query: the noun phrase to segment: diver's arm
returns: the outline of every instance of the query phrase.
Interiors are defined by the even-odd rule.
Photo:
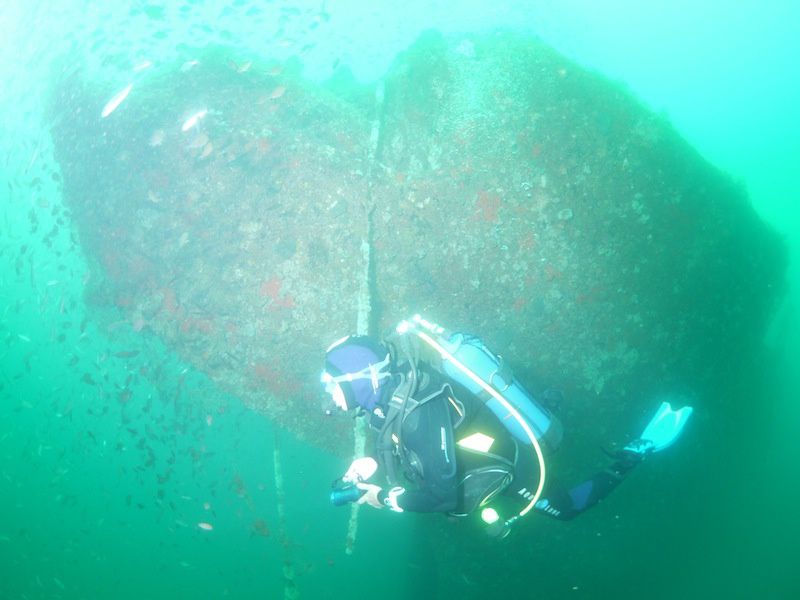
[[[357,500],[357,504],[368,504],[375,508],[381,509],[387,507],[396,512],[404,512],[404,509],[398,505],[397,498],[405,492],[405,488],[400,487],[396,487],[386,490],[377,485],[360,482],[355,485],[360,489],[364,491],[363,495]]]
[[[416,512],[449,512],[455,510],[457,503],[456,489],[454,483],[435,487],[428,486],[417,489],[406,489],[398,487],[387,490],[381,490],[378,496],[378,500],[387,507],[399,512],[407,511]]]
[[[411,490],[398,486],[389,489],[385,489],[373,484],[363,483],[357,483],[357,487],[365,491],[358,501],[359,504],[368,504],[376,508],[389,508],[396,512],[410,511],[415,512],[448,512],[455,509],[457,500],[455,487],[451,484],[439,489],[426,488]]]

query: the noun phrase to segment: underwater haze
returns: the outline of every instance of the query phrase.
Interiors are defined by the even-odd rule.
[[[0,12],[0,599],[201,598],[528,598],[797,598],[800,591],[796,565],[800,487],[800,303],[800,147],[797,4],[786,0],[761,2],[483,1],[114,2],[6,0]],[[501,352],[528,357],[518,368],[537,391],[551,385],[564,389],[565,446],[553,463],[582,475],[600,465],[597,446],[640,427],[650,404],[638,392],[675,384],[693,395],[696,413],[679,444],[648,461],[603,504],[568,524],[532,515],[504,541],[491,540],[472,522],[360,509],[357,533],[348,532],[350,511],[329,503],[330,485],[349,465],[351,420],[321,418],[322,389],[315,395],[325,347],[355,325],[362,247],[361,203],[330,200],[359,192],[384,195],[372,219],[392,235],[375,244],[378,299],[372,306],[383,329],[409,309],[466,319]],[[513,93],[530,83],[529,72],[460,70],[456,88],[440,87],[434,75],[439,48],[453,69],[508,40],[544,64],[565,64],[541,79],[543,99],[572,92],[563,115],[586,109],[592,147],[573,164],[565,159],[577,138],[557,131],[542,145],[525,137],[547,127],[550,104],[518,122]],[[613,203],[597,207],[595,223],[563,199],[582,182],[601,180],[596,167],[627,143],[626,114],[645,149],[663,143],[682,156],[642,168],[652,187],[622,202],[628,215],[613,221]],[[640,314],[620,315],[622,281],[645,263],[673,265],[679,285],[684,262],[702,279],[659,307],[661,322],[588,359],[578,341],[620,334],[597,314],[638,323]],[[423,89],[452,98],[450,120],[473,132],[497,117],[497,143],[466,141],[407,161],[397,142],[383,145],[380,170],[375,159],[376,123],[410,143],[433,133]],[[433,241],[458,267],[436,258],[421,233],[438,222],[425,188],[467,208],[461,227]],[[513,278],[494,263],[512,239],[530,254],[557,249],[558,257],[539,274],[516,254]],[[637,265],[603,245],[611,222],[623,237],[665,230],[659,256],[631,238],[614,247],[645,254]],[[535,179],[515,182],[531,201],[508,200],[501,191],[524,145]],[[673,199],[662,213],[646,204],[672,183],[689,199],[722,190],[694,212]],[[418,258],[402,266],[390,264],[391,238],[413,245]],[[446,197],[449,178],[496,191]],[[588,282],[571,307],[593,319],[570,321],[567,297],[575,280]],[[526,348],[519,338],[540,331],[548,345]],[[646,304],[645,285],[627,302]],[[489,110],[475,108],[486,95],[496,100]],[[554,326],[540,327],[540,313],[552,314]],[[476,81],[492,81],[492,92],[472,88]],[[174,108],[172,130],[158,124]],[[480,168],[479,154],[501,174]]]

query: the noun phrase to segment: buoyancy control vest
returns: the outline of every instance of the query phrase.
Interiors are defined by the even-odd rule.
[[[479,338],[461,333],[453,333],[416,315],[398,324],[394,334],[387,339],[395,366],[402,372],[401,379],[388,404],[378,438],[378,452],[390,482],[395,485],[399,478],[395,468],[398,462],[406,473],[414,473],[413,458],[406,455],[402,442],[402,426],[404,418],[419,405],[439,395],[439,390],[422,398],[415,397],[419,388],[419,372],[417,366],[422,362],[453,381],[481,400],[524,451],[535,453],[539,466],[539,485],[529,504],[519,515],[525,515],[538,499],[544,484],[545,470],[540,440],[553,450],[561,441],[563,430],[559,420],[536,401],[514,377],[502,358],[490,351]]]

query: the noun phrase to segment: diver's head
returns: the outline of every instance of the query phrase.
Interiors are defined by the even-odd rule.
[[[369,412],[373,411],[381,397],[382,387],[390,376],[390,356],[388,350],[376,340],[367,336],[348,336],[335,342],[327,349],[325,367],[320,380],[325,386],[325,391],[331,395],[334,403],[339,409],[347,411],[359,407]]]

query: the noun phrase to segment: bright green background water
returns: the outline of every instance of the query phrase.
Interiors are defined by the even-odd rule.
[[[795,29],[800,13],[795,2],[569,0],[558,2],[328,2],[329,21],[315,19],[321,3],[172,3],[163,10],[143,3],[29,2],[10,0],[0,8],[0,368],[0,598],[269,598],[284,595],[283,563],[290,561],[303,597],[322,597],[329,590],[347,589],[350,597],[367,597],[382,586],[382,564],[414,547],[416,554],[395,590],[377,592],[384,597],[406,597],[434,579],[416,536],[390,515],[364,513],[356,555],[347,558],[342,552],[346,515],[327,506],[326,487],[343,466],[279,433],[286,494],[288,544],[280,540],[273,463],[276,432],[259,416],[247,411],[166,353],[157,341],[122,328],[100,330],[83,306],[83,285],[88,269],[66,223],[44,244],[41,239],[55,226],[60,201],[44,113],[50,83],[60,70],[83,66],[112,93],[126,84],[131,68],[143,60],[170,60],[183,44],[227,43],[269,56],[288,57],[312,41],[303,55],[309,77],[325,79],[336,57],[367,81],[381,74],[393,57],[426,28],[473,31],[503,26],[532,30],[566,54],[624,83],[655,110],[666,112],[677,127],[710,160],[746,182],[758,212],[788,238],[793,257],[792,280],[798,282],[800,125],[795,115],[800,98],[795,72],[800,46]],[[742,451],[707,477],[720,480],[720,492],[695,498],[699,523],[694,539],[657,538],[651,543],[672,545],[666,555],[675,556],[673,590],[687,596],[793,597],[800,591],[793,573],[797,518],[800,399],[796,365],[800,363],[794,298],[789,300],[767,341],[774,350],[771,385],[747,394],[754,418],[741,411],[724,435],[740,437]],[[648,541],[630,538],[591,546],[596,555],[555,570],[546,589],[563,589],[563,596],[593,597],[616,589],[608,574],[625,575],[618,594],[626,598],[636,588],[647,597],[662,597],[637,570],[625,571],[626,551],[646,552]],[[634,513],[640,496],[633,490],[617,498],[619,510]],[[103,391],[115,398],[134,375],[131,402],[105,402]],[[534,580],[529,590],[472,590],[477,598],[485,593],[530,594],[537,590]],[[259,519],[270,529],[267,538],[252,528]],[[574,526],[599,527],[603,514]],[[553,535],[553,554],[569,557]],[[502,571],[487,546],[487,566]],[[201,520],[215,524],[211,533],[196,528]],[[130,349],[141,353],[132,359],[114,355]],[[689,568],[680,570],[684,549]]]

